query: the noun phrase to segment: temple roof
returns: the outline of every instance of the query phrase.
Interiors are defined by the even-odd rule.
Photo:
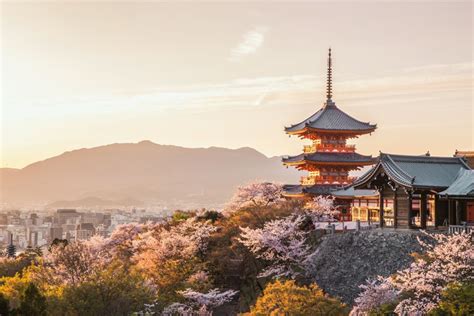
[[[376,128],[376,124],[372,124],[357,120],[339,109],[332,100],[328,100],[322,108],[310,117],[299,123],[285,128],[285,132],[289,134],[295,134],[302,133],[309,129],[329,132],[334,131],[343,131],[363,134],[373,132]]]
[[[454,156],[457,157],[464,157],[468,165],[472,168],[474,168],[474,151],[459,151],[457,149]]]
[[[284,195],[287,196],[300,196],[308,194],[313,195],[329,195],[333,191],[341,188],[340,186],[330,185],[286,185],[283,187],[284,191]]]
[[[359,198],[374,198],[378,196],[378,191],[374,190],[366,189],[356,189],[352,186],[351,186],[331,192],[331,193],[334,197],[344,199],[344,198],[348,199]]]
[[[474,199],[474,170],[460,169],[458,174],[454,182],[445,190],[439,193],[440,196],[450,198],[470,198]]]
[[[377,175],[381,168],[389,178],[399,185],[412,188],[424,188],[443,189],[448,187],[453,183],[461,169],[470,169],[463,158],[453,157],[445,157],[419,156],[397,155],[384,153],[380,153],[377,164],[370,170],[354,182],[355,189],[365,188],[369,181]]]
[[[371,155],[367,156],[361,155],[357,153],[338,153],[318,152],[307,154],[302,154],[295,156],[290,156],[282,159],[284,164],[301,164],[305,162],[320,163],[341,163],[358,164],[363,165],[375,163],[375,162]]]

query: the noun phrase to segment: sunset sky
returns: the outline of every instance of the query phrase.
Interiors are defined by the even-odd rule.
[[[316,111],[325,100],[324,94],[328,46],[333,49],[333,99],[340,108],[360,120],[378,124],[375,134],[355,140],[361,154],[377,155],[379,150],[392,153],[421,154],[428,150],[434,155],[452,155],[456,149],[473,150],[473,19],[471,2],[427,2],[409,3],[379,2],[243,3],[172,3],[63,1],[37,4],[5,2],[1,3],[1,156],[0,167],[22,168],[30,163],[78,148],[145,140],[188,147],[253,147],[268,156],[300,153],[304,142],[284,134],[283,127],[300,122]]]

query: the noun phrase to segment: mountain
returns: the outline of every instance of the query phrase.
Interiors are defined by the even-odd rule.
[[[253,180],[262,180],[292,183],[297,181],[298,173],[291,169],[284,168],[279,157],[269,158],[251,148],[230,149],[214,147],[206,148],[185,148],[176,146],[155,144],[149,141],[143,141],[138,143],[115,144],[66,152],[58,156],[34,163],[22,169],[0,168],[0,193],[3,207],[41,207],[47,205],[53,206],[77,204],[82,201],[86,204],[96,201],[100,205],[122,201],[129,206],[131,200],[141,205],[157,205],[171,207],[197,207],[216,206],[226,202],[230,197],[237,186]]]

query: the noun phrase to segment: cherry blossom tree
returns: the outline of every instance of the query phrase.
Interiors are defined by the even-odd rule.
[[[216,288],[206,293],[197,292],[191,289],[187,289],[183,291],[177,291],[181,295],[192,302],[192,304],[196,304],[200,306],[206,306],[206,308],[214,308],[222,305],[225,303],[230,302],[233,298],[239,291],[232,290],[222,291]]]
[[[207,222],[198,221],[194,218],[190,218],[171,228],[167,229],[160,227],[153,231],[148,231],[138,235],[133,244],[135,252],[133,259],[139,267],[147,269],[153,269],[163,261],[172,258],[189,258],[199,254],[203,254],[207,249],[208,240],[211,234],[218,229],[214,226]]]
[[[244,186],[240,186],[235,193],[226,207],[224,213],[226,215],[243,208],[248,207],[264,207],[284,201],[282,197],[283,187],[281,184],[266,182],[253,182]]]
[[[363,315],[371,308],[375,308],[389,299],[396,300],[394,294],[398,294],[399,301],[395,309],[396,313],[400,315],[410,314],[425,314],[437,307],[440,300],[442,291],[446,289],[449,284],[456,283],[469,282],[474,280],[474,249],[470,234],[465,233],[449,235],[424,233],[433,239],[434,244],[425,243],[418,238],[421,245],[425,248],[426,252],[418,256],[414,262],[407,268],[397,272],[392,276],[384,279],[378,278],[376,283],[369,283],[361,288],[365,289],[356,300],[357,304],[352,312]]]
[[[162,315],[166,316],[177,315],[188,316],[192,315],[205,316],[212,316],[212,309],[231,301],[239,291],[232,290],[222,291],[218,289],[213,289],[206,293],[202,293],[188,288],[183,291],[178,291],[178,293],[188,300],[188,304],[178,303],[174,303],[164,308]]]
[[[92,242],[88,243],[81,241],[72,242],[66,245],[62,244],[52,247],[51,251],[44,256],[44,264],[45,268],[42,272],[46,273],[51,279],[51,281],[55,280],[56,282],[75,285],[80,283],[93,277],[94,274],[109,262],[108,257],[98,245],[94,239]]]
[[[265,223],[264,228],[258,228],[254,229],[241,227],[242,232],[239,241],[243,244],[253,253],[259,258],[269,261],[271,265],[260,273],[258,277],[266,277],[271,275],[278,276],[286,276],[295,277],[305,271],[306,264],[308,259],[312,253],[312,249],[309,245],[307,236],[308,232],[304,231],[302,228],[306,219],[305,215],[292,215],[282,219],[274,220]]]
[[[402,300],[397,306],[395,311],[400,314],[418,312],[425,313],[435,308],[438,304],[441,298],[441,292],[446,289],[447,285],[454,282],[474,281],[474,249],[470,234],[463,233],[450,235],[438,234],[426,234],[436,241],[434,245],[426,243],[418,239],[420,243],[427,251],[407,268],[395,274],[393,283],[400,291],[411,294],[409,298]]]
[[[371,311],[379,307],[380,305],[395,302],[398,298],[399,293],[400,291],[396,289],[392,283],[389,278],[379,276],[372,279],[367,280],[366,284],[358,286],[363,290],[359,297],[355,299],[355,306],[349,315],[356,316],[363,315],[367,315]]]
[[[164,308],[162,314],[164,316],[173,316],[177,315],[182,316],[189,316],[194,314],[194,312],[192,306],[186,304],[180,303],[173,303]],[[155,312],[156,306],[153,304],[151,304],[145,308],[147,309],[145,310],[146,314],[154,314]]]
[[[143,224],[135,223],[130,223],[117,226],[108,239],[107,237],[104,247],[107,251],[111,253],[114,257],[126,262],[133,256],[136,250],[134,244],[138,238],[142,238],[146,236],[147,233],[150,234],[161,229],[162,223],[156,223],[148,222]]]
[[[332,220],[340,213],[334,204],[334,198],[331,196],[316,196],[305,204],[304,209],[312,218],[314,222],[318,222],[322,220]]]

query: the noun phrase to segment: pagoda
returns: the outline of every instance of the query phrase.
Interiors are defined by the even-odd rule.
[[[312,144],[304,146],[302,154],[282,158],[283,165],[295,167],[300,170],[308,170],[308,175],[301,178],[300,185],[284,185],[284,197],[306,197],[320,195],[328,195],[331,191],[351,184],[354,179],[348,176],[350,171],[357,170],[364,166],[374,164],[373,156],[367,156],[356,153],[355,145],[348,145],[346,140],[370,133],[376,129],[376,125],[360,121],[350,116],[337,107],[332,98],[332,70],[331,49],[329,49],[327,80],[327,98],[322,108],[305,120],[297,124],[285,128],[285,132],[290,135],[296,135],[301,138],[310,140]]]

